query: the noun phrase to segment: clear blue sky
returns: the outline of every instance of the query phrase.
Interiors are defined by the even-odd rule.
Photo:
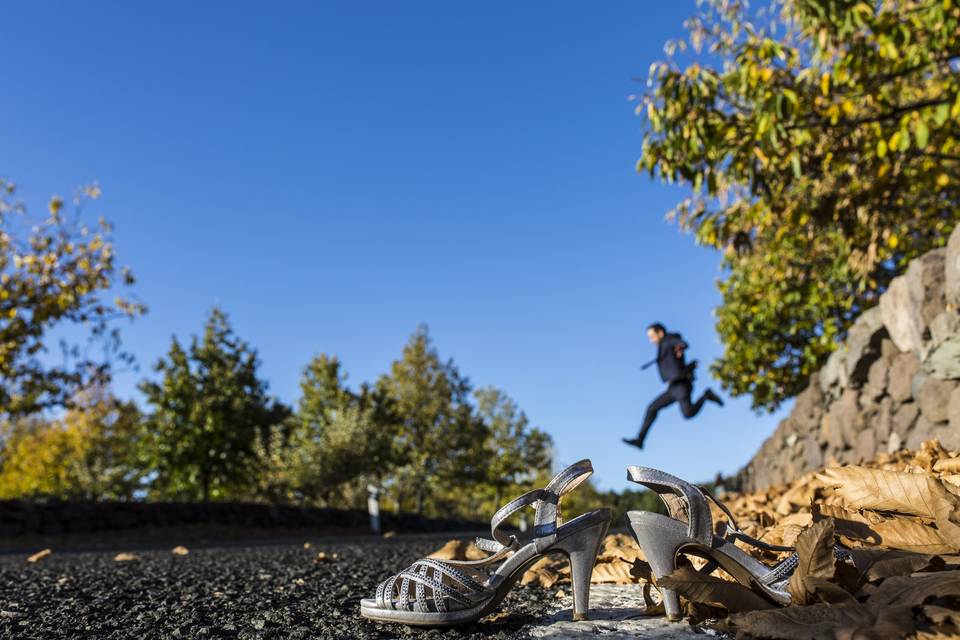
[[[739,468],[773,429],[774,417],[753,415],[745,398],[686,422],[674,406],[661,415],[642,453],[624,446],[619,438],[634,434],[646,403],[662,389],[655,373],[637,367],[653,355],[642,328],[655,319],[683,332],[704,365],[721,352],[713,327],[719,259],[662,219],[682,192],[635,174],[642,126],[628,100],[667,39],[678,35],[695,2],[274,2],[8,2],[3,5],[5,63],[0,118],[0,174],[18,181],[27,204],[39,211],[53,192],[69,196],[78,185],[98,179],[105,193],[95,210],[115,222],[117,251],[138,277],[137,294],[151,308],[148,315],[124,330],[125,344],[140,360],[140,372],[118,376],[117,392],[130,397],[172,337],[196,333],[215,303],[227,310],[239,334],[258,348],[272,393],[294,403],[301,369],[316,352],[337,354],[355,384],[384,373],[418,323],[426,322],[443,357],[451,356],[475,384],[502,387],[555,439],[558,463],[592,457],[601,487],[623,488],[625,464],[647,464],[701,480]]]

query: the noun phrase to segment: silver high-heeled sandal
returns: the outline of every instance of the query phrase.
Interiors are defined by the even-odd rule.
[[[475,621],[493,612],[515,583],[530,566],[547,554],[558,553],[567,554],[570,564],[574,603],[573,617],[576,621],[586,619],[592,570],[611,520],[610,510],[602,509],[581,515],[561,524],[560,502],[562,498],[593,473],[590,460],[582,460],[561,471],[545,488],[531,491],[513,500],[498,510],[491,520],[492,540],[477,538],[477,546],[493,555],[478,561],[446,561],[424,558],[380,584],[374,598],[361,600],[360,615],[374,620],[424,626],[452,625]],[[535,506],[536,512],[532,538],[521,540],[515,535],[508,535],[500,528],[510,516],[526,506]]]
[[[633,510],[625,514],[629,529],[646,558],[657,580],[676,571],[679,554],[698,556],[709,562],[699,571],[709,573],[720,567],[739,582],[777,605],[789,605],[792,600],[787,588],[791,576],[798,565],[798,557],[793,547],[771,545],[741,532],[728,508],[707,491],[662,471],[650,468],[631,466],[628,470],[627,480],[641,484],[656,492],[667,507],[669,515]],[[735,545],[736,539],[760,549],[777,552],[795,552],[772,567],[763,564]],[[673,590],[660,588],[666,615],[671,620],[679,620],[682,616],[678,594]],[[730,521],[723,522],[715,536],[708,499],[714,502]],[[847,551],[835,544],[833,553],[842,560],[850,555]]]

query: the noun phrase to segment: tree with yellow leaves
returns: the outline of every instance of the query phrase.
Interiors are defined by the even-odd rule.
[[[140,431],[140,413],[133,403],[119,401],[101,390],[83,392],[71,403],[73,407],[58,420],[46,421],[36,418],[26,418],[7,423],[3,429],[4,446],[0,455],[0,498],[63,497],[78,499],[132,499],[144,474],[137,460],[137,444]]]
[[[81,213],[83,205],[99,197],[100,191],[96,185],[82,189],[74,200],[74,211],[66,213],[63,199],[54,196],[49,203],[49,216],[41,220],[29,218],[23,205],[16,201],[15,184],[0,178],[0,416],[17,417],[69,403],[78,391],[91,385],[102,385],[109,380],[112,361],[128,362],[132,357],[121,351],[119,335],[113,324],[116,319],[136,317],[145,311],[144,306],[127,297],[108,298],[109,292],[119,285],[125,287],[134,284],[131,273],[117,265],[111,238],[111,225],[101,218],[94,228],[83,223]],[[48,341],[52,330],[69,324],[88,326],[87,339],[81,344],[61,344],[62,357],[59,364],[51,364]],[[101,353],[104,357],[93,357],[91,353]]]

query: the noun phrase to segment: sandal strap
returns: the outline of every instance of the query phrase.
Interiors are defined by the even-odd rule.
[[[553,498],[550,492],[545,489],[534,489],[512,500],[497,511],[491,519],[491,532],[493,539],[476,538],[476,544],[481,550],[498,553],[506,549],[515,550],[520,545],[516,535],[507,535],[501,530],[501,526],[514,514],[524,508]]]
[[[727,522],[721,522],[718,526],[717,536],[727,539],[735,539],[740,540],[757,548],[768,551],[777,552],[791,552],[795,551],[795,547],[791,546],[776,545],[768,543],[747,534],[738,528],[734,522],[732,526]]]
[[[697,487],[677,477],[662,471],[646,467],[629,466],[627,479],[643,485],[656,492],[667,508],[670,517],[688,524],[688,537],[707,546],[711,546],[713,537],[712,526],[712,516],[704,493]]]
[[[455,603],[454,609],[470,607],[489,595],[489,589],[453,565],[433,558],[424,558],[381,583],[376,591],[376,601],[381,608],[422,612],[430,612],[430,601],[436,612],[445,612],[451,610],[450,604]],[[460,585],[462,589],[444,582],[445,578],[452,582]]]
[[[515,535],[508,535],[502,531],[502,527],[511,516],[525,507],[532,506],[536,508],[533,534],[533,538],[543,537],[555,533],[562,521],[560,506],[561,498],[574,489],[594,472],[590,460],[585,459],[567,467],[555,476],[546,487],[529,491],[505,504],[494,515],[491,520],[491,529],[492,539],[476,538],[476,545],[482,550],[497,554],[507,551],[514,551],[523,544]]]
[[[556,475],[544,489],[547,496],[537,504],[534,526],[534,537],[541,537],[555,533],[562,521],[561,503],[562,497],[573,490],[593,474],[592,462],[588,459],[583,459],[569,466]]]

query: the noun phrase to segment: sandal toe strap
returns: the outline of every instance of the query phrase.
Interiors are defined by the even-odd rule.
[[[444,612],[471,607],[489,597],[490,590],[456,567],[442,561],[431,558],[424,558],[381,583],[376,591],[376,601],[379,608],[420,612]]]

